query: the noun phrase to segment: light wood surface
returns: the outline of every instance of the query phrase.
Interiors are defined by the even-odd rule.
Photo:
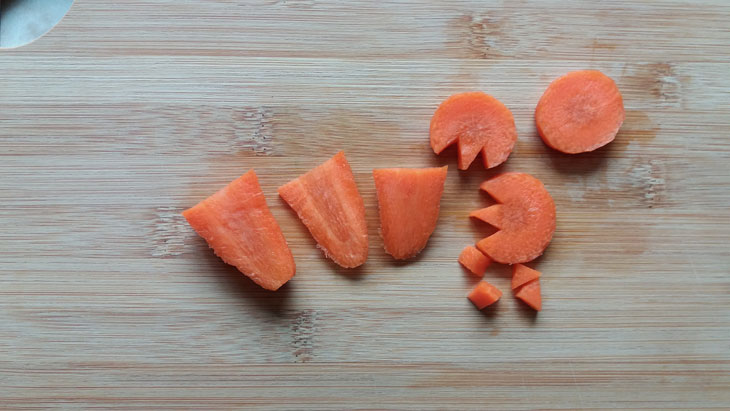
[[[24,48],[0,51],[0,408],[228,409],[249,407],[301,409],[397,408],[454,409],[730,408],[730,92],[730,5],[725,1],[503,1],[331,1],[309,0],[226,1],[78,0],[66,17],[50,34]],[[491,266],[485,278],[506,292],[495,307],[479,313],[464,297],[474,284],[455,262],[460,250],[488,231],[465,217],[488,201],[476,188],[483,179],[506,170],[532,173],[544,182],[557,203],[558,227],[553,243],[535,266],[543,272],[544,311],[535,315],[511,297],[508,268]],[[216,258],[186,224],[179,213],[251,168],[256,168],[269,204],[291,246],[298,274],[278,293],[266,292]],[[325,260],[302,224],[276,195],[276,188],[342,149],[346,152],[366,203],[371,240],[369,261],[361,269],[346,271]],[[559,155],[542,144],[533,125],[533,107],[549,82],[561,73],[580,68],[600,69],[615,79],[624,95],[628,118],[615,142],[597,152],[578,156]],[[438,228],[421,256],[408,263],[395,263],[382,250],[371,170],[377,167],[444,165],[450,165]],[[457,171],[454,150],[435,157],[428,145],[428,120],[440,101],[452,93],[480,89],[501,99],[515,114],[520,140],[506,165],[487,172],[476,162],[468,172]]]

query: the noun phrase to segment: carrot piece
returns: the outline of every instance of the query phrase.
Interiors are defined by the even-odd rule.
[[[506,161],[512,151],[517,138],[517,133],[513,116],[509,109],[496,98],[481,92],[467,92],[453,95],[445,100],[438,108],[432,118],[430,125],[430,140],[433,151],[438,154],[454,143],[458,143],[458,168],[465,171],[481,151],[485,168],[493,168]]]
[[[540,283],[539,279],[534,279],[515,290],[515,296],[523,301],[536,311],[540,311],[542,306],[541,298],[541,294]]]
[[[473,246],[466,246],[459,256],[458,261],[473,274],[479,277],[483,277],[487,268],[491,263],[491,259]]]
[[[368,239],[364,203],[358,190],[349,164],[342,151],[329,160],[279,188],[278,193],[298,215],[300,219],[310,232],[326,256],[342,267],[353,268],[365,263],[368,253]]]
[[[295,264],[290,250],[278,224],[269,210],[255,172],[251,170],[192,208],[185,210],[182,214],[199,235],[204,238],[215,253],[227,263],[234,266],[240,271],[262,287],[269,290],[276,290],[295,275]]]
[[[513,267],[513,275],[511,284],[511,288],[514,290],[527,283],[534,280],[539,278],[541,276],[541,272],[538,271],[521,264],[514,264]]]
[[[599,71],[593,70],[582,70],[568,73],[552,82],[539,100],[535,113],[535,120],[539,134],[547,145],[559,151],[571,154],[592,151],[613,141],[625,118],[625,112],[622,97],[614,81]]]
[[[386,252],[397,259],[406,259],[417,255],[426,245],[436,226],[439,214],[440,200],[442,195],[447,172],[447,166],[435,168],[411,169],[404,168],[376,169],[373,173],[377,194],[381,225],[381,234]]]
[[[494,303],[500,299],[502,295],[501,291],[493,285],[488,283],[485,281],[481,281],[469,294],[467,298],[480,310]]]
[[[474,211],[469,215],[498,227],[499,231],[477,243],[477,248],[497,262],[511,264],[528,262],[540,256],[551,241],[556,225],[555,205],[553,199],[539,180],[529,174],[521,173],[505,173],[482,183],[480,188],[488,193],[501,204]]]

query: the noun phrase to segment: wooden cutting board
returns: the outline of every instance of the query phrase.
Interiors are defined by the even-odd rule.
[[[87,407],[171,409],[247,408],[332,409],[369,408],[459,409],[730,408],[730,138],[730,30],[730,5],[725,1],[509,1],[160,1],[79,0],[53,32],[29,46],[0,52],[0,408]],[[508,268],[492,266],[485,278],[506,292],[502,302],[480,313],[464,297],[474,284],[455,261],[460,250],[487,232],[465,216],[488,201],[478,190],[479,182],[502,171],[524,171],[541,178],[557,202],[558,230],[546,254],[533,265],[543,272],[544,309],[538,316],[510,296]],[[278,293],[266,292],[216,258],[186,224],[179,213],[251,168],[256,168],[268,201],[291,246],[297,265],[297,276]],[[359,270],[343,270],[326,261],[301,223],[277,196],[275,188],[344,149],[366,203],[371,240],[369,261]],[[568,157],[546,148],[532,124],[534,105],[551,80],[569,70],[598,68],[616,80],[624,96],[628,117],[615,142],[593,153]],[[439,224],[425,251],[415,260],[398,264],[382,251],[371,170],[378,167],[445,165],[450,166]],[[499,98],[514,112],[520,139],[507,164],[489,172],[476,163],[466,172],[457,171],[454,150],[435,157],[428,145],[429,116],[446,96],[466,90],[482,90]]]

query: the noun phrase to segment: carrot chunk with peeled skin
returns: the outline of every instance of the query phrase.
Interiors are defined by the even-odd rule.
[[[554,201],[541,182],[533,176],[523,173],[505,173],[482,183],[480,188],[490,194],[499,204],[471,212],[470,216],[493,225],[500,230],[477,243],[477,248],[499,263],[510,264],[529,262],[541,255],[552,239],[556,224],[556,217]]]
[[[357,188],[352,172],[343,152],[340,152],[329,160],[279,188],[279,194],[299,216],[325,254],[341,267],[354,268],[364,263],[368,254],[368,239],[364,203]]]
[[[570,72],[552,82],[538,102],[535,112],[535,121],[540,136],[547,145],[561,152],[572,154],[592,151],[613,141],[625,118],[625,112],[622,97],[614,81],[599,71],[592,70]]]
[[[506,161],[512,151],[517,138],[517,133],[513,116],[509,109],[496,98],[481,92],[467,92],[450,96],[439,106],[432,118],[430,125],[430,141],[433,151],[438,154],[456,142],[458,146],[458,168],[465,171],[481,151],[485,168],[493,168]]]
[[[439,214],[440,204],[447,172],[447,166],[442,167],[415,169],[404,168],[376,169],[373,173],[377,195],[381,225],[381,234],[386,252],[397,259],[406,259],[417,255],[426,245],[436,226]]]
[[[234,266],[240,271],[262,287],[269,290],[276,290],[295,275],[295,264],[290,250],[278,224],[269,210],[255,172],[251,170],[214,194],[182,213],[186,220],[224,262]]]
[[[540,311],[542,306],[541,298],[541,294],[540,283],[539,279],[535,279],[525,284],[516,290],[515,291],[515,296],[523,301],[536,311]]]
[[[479,277],[483,277],[487,268],[491,263],[491,259],[473,246],[466,246],[459,256],[458,261],[473,274]]]
[[[482,281],[473,289],[467,297],[476,307],[480,310],[494,303],[500,299],[502,295],[501,291],[493,285],[486,282]]]
[[[523,285],[540,277],[541,273],[538,271],[530,268],[521,264],[514,264],[513,267],[513,274],[511,283],[511,287],[513,290],[518,288]]]

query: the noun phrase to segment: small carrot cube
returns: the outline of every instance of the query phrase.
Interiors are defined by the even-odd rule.
[[[487,256],[473,246],[466,246],[459,256],[458,261],[461,264],[473,274],[482,278],[487,268],[491,264],[492,260]]]
[[[502,295],[502,292],[494,286],[484,281],[482,281],[471,291],[467,298],[480,310],[498,301]]]

